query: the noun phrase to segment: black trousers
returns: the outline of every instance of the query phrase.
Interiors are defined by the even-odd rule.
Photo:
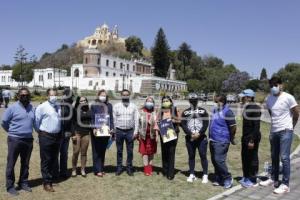
[[[253,149],[249,149],[248,146],[248,141],[242,141],[242,150],[241,152],[242,160],[243,176],[247,178],[252,178],[256,176],[258,172],[259,168],[259,161],[258,156],[259,142],[261,141],[255,141],[254,143],[254,147]]]
[[[105,158],[106,151],[109,138],[110,137],[95,137],[94,134],[91,134],[92,153],[93,161],[93,168],[94,174],[96,174],[100,172],[104,172],[104,168]]]
[[[20,138],[12,137],[8,136],[7,140],[8,148],[7,162],[6,171],[6,188],[9,189],[13,187],[14,187],[15,179],[14,167],[18,157],[20,156],[21,165],[19,181],[18,184],[21,185],[27,185],[28,183],[29,169],[29,164],[32,151],[33,147],[33,139],[31,138]]]
[[[10,100],[9,98],[5,97],[4,100],[5,104],[5,108],[7,108]]]
[[[175,155],[177,143],[177,139],[166,143],[162,143],[162,138],[160,139],[161,143],[161,148],[162,162],[163,174],[167,176],[167,177],[174,178],[175,174]]]
[[[208,174],[208,165],[207,154],[207,150],[208,142],[206,137],[197,139],[198,140],[193,141],[192,142],[190,137],[186,137],[186,147],[188,152],[189,160],[189,168],[190,174],[194,174],[195,172],[195,163],[196,151],[197,149],[200,156],[201,162],[201,163],[203,170],[203,174]]]
[[[55,171],[56,171],[56,167],[60,145],[61,138],[60,136],[56,137],[52,137],[39,134],[39,139],[40,150],[41,166],[41,171],[44,185],[45,184],[52,184]]]

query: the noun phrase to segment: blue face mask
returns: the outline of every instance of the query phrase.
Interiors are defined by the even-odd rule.
[[[145,104],[145,108],[149,110],[153,109],[154,105],[153,102],[146,102]]]
[[[280,93],[280,89],[279,86],[275,87],[277,86],[273,86],[271,89],[271,94],[274,96],[279,94]]]

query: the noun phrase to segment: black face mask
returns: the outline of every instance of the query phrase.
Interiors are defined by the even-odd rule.
[[[88,111],[89,107],[88,105],[84,105],[81,107],[82,111]]]
[[[20,102],[25,106],[27,106],[30,102],[30,96],[28,95],[21,95],[19,99]]]
[[[129,97],[122,97],[122,102],[125,103],[129,103],[130,100]]]
[[[198,103],[198,100],[189,100],[189,102],[193,108],[196,108]]]

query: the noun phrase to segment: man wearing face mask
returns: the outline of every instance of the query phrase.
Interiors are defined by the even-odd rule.
[[[3,115],[2,120],[2,127],[8,134],[7,142],[8,146],[8,151],[6,171],[6,188],[8,193],[14,196],[19,195],[14,186],[15,180],[15,176],[14,171],[15,163],[20,155],[21,167],[20,176],[18,184],[18,188],[28,192],[32,191],[28,184],[29,168],[30,159],[33,146],[33,139],[32,135],[34,120],[34,112],[33,107],[30,103],[30,91],[26,88],[21,88],[18,92],[18,101],[9,107],[8,108]]]
[[[61,130],[62,136],[60,145],[60,149],[58,159],[55,164],[55,169],[54,174],[55,172],[55,177],[56,179],[59,174],[59,177],[63,178],[63,179],[68,177],[67,173],[68,153],[69,144],[70,138],[72,134],[72,129],[73,107],[72,105],[74,96],[71,90],[67,88],[63,92],[63,97],[60,103],[61,115]]]
[[[198,106],[198,94],[194,93],[189,94],[189,99],[190,107],[183,111],[181,125],[183,129],[186,134],[186,146],[188,151],[189,159],[189,167],[190,175],[187,180],[189,182],[193,182],[196,178],[194,170],[195,168],[195,160],[196,150],[197,148],[201,159],[201,163],[203,170],[203,174],[202,183],[208,183],[208,171],[207,150],[207,146],[208,142],[205,133],[209,123],[208,115],[207,111],[203,108]]]
[[[57,91],[54,89],[47,89],[47,101],[41,104],[36,108],[35,117],[35,128],[38,133],[39,137],[40,152],[41,164],[41,170],[43,181],[44,190],[48,192],[54,192],[53,186],[52,186],[55,170],[56,165],[62,136],[61,131],[61,109],[57,102]]]
[[[116,138],[117,152],[117,168],[116,175],[119,176],[122,172],[123,145],[124,141],[126,142],[127,156],[127,173],[129,176],[133,176],[133,167],[132,165],[133,155],[134,139],[136,139],[138,135],[139,121],[139,113],[136,105],[130,102],[130,91],[125,89],[121,93],[122,98],[122,102],[115,104],[113,108],[113,114],[115,129]]]
[[[228,169],[226,162],[227,158],[227,154],[229,149],[230,143],[234,145],[235,144],[234,139],[236,131],[236,125],[235,116],[233,112],[227,104],[226,96],[223,94],[216,96],[215,101],[217,103],[217,107],[213,109],[210,124],[209,130],[210,146],[211,158],[215,171],[215,180],[212,185],[218,186],[223,185],[224,189],[228,189],[232,187],[233,181],[231,174]]]
[[[273,185],[277,188],[272,191],[276,194],[281,194],[285,193],[290,192],[289,184],[290,174],[290,154],[291,146],[293,138],[294,129],[298,120],[299,116],[298,104],[293,96],[283,91],[283,83],[280,77],[274,76],[269,80],[270,90],[270,94],[267,99],[266,105],[271,117],[271,130],[270,137],[272,165],[271,179],[264,181],[260,182],[260,185],[265,186]],[[279,158],[281,159],[283,170],[283,175],[281,184],[279,186],[279,168],[280,162]]]
[[[241,185],[246,188],[254,186],[258,183],[256,182],[257,178],[256,176],[258,172],[259,168],[258,150],[261,137],[260,127],[261,109],[259,105],[255,103],[255,93],[252,89],[247,89],[242,91],[238,96],[242,99],[242,103],[244,107],[242,115],[243,117],[242,141],[242,152],[241,150],[242,159],[243,177],[240,181]]]

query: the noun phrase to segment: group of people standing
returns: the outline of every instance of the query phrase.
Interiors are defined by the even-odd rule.
[[[67,168],[69,141],[73,143],[72,170],[71,177],[78,176],[77,165],[80,152],[81,158],[81,165],[80,174],[86,178],[87,150],[91,139],[94,176],[101,177],[105,176],[104,164],[106,151],[114,139],[117,149],[117,157],[116,176],[123,174],[123,147],[125,142],[127,152],[126,171],[129,176],[134,176],[133,161],[134,140],[139,140],[139,152],[142,156],[145,176],[151,176],[153,171],[153,158],[157,151],[157,141],[161,143],[162,173],[169,181],[175,178],[175,157],[179,131],[181,126],[185,134],[185,142],[188,154],[189,174],[187,181],[192,182],[196,180],[195,171],[195,164],[196,150],[199,153],[203,170],[202,183],[208,183],[208,169],[207,150],[209,146],[215,176],[212,185],[228,188],[232,187],[233,180],[226,163],[228,150],[231,144],[235,145],[235,137],[237,126],[234,113],[227,104],[226,95],[217,95],[215,99],[216,106],[212,110],[211,115],[203,108],[198,105],[198,95],[191,92],[188,97],[190,106],[180,113],[170,96],[161,97],[161,105],[158,109],[152,96],[146,99],[141,109],[130,101],[130,91],[125,89],[121,93],[122,101],[112,106],[105,90],[100,90],[95,101],[89,104],[87,97],[77,97],[74,108],[73,103],[74,96],[70,90],[65,90],[61,101],[58,101],[57,91],[53,89],[47,89],[47,101],[39,105],[34,109],[30,102],[30,91],[26,88],[21,88],[18,93],[18,101],[9,107],[5,112],[2,119],[2,126],[8,133],[8,150],[6,176],[6,184],[7,192],[13,195],[19,194],[14,186],[15,181],[14,168],[17,158],[21,157],[21,170],[18,187],[23,190],[31,192],[28,182],[29,168],[29,162],[33,146],[33,138],[32,133],[34,128],[38,134],[40,150],[41,168],[44,190],[48,192],[54,192],[53,181],[57,178],[68,178]],[[272,126],[270,137],[272,160],[272,178],[266,181],[261,181],[259,185],[266,186],[273,184],[277,187],[273,192],[278,193],[289,192],[289,185],[290,163],[289,157],[294,128],[299,116],[296,102],[293,96],[283,91],[282,82],[279,77],[273,77],[270,81],[271,93],[266,102],[271,116]],[[259,167],[258,150],[261,138],[260,127],[261,108],[255,101],[255,94],[250,88],[240,94],[244,107],[243,116],[242,153],[243,179],[239,182],[245,187],[250,187],[257,184],[257,175]],[[283,164],[283,180],[280,185],[278,181],[279,169],[279,157]],[[98,126],[104,122],[105,129]],[[106,132],[106,137],[100,136],[102,132]]]

